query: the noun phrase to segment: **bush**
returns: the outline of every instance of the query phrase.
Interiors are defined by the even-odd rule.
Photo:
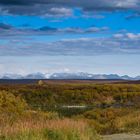
[[[42,80],[39,80],[38,83],[39,86],[41,86],[45,84],[46,83]]]
[[[0,121],[2,121],[2,119],[6,117],[9,121],[10,119],[8,118],[14,118],[19,116],[22,115],[25,110],[27,106],[26,102],[22,99],[19,97],[17,97],[12,94],[5,91],[0,91]]]

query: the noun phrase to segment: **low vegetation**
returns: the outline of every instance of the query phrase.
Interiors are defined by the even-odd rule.
[[[30,118],[32,119],[27,119],[26,117],[26,120],[20,120],[16,122],[11,126],[12,125],[7,124],[1,128],[1,139],[6,140],[99,140],[99,136],[96,133],[94,129],[91,129],[87,123],[83,121],[77,121],[70,119],[55,119],[49,120],[39,119],[39,120],[35,118],[36,119]]]
[[[41,81],[37,84],[31,85],[32,84],[24,85],[0,85],[0,139],[5,140],[99,140],[102,138],[98,135],[105,135],[119,133],[127,133],[140,134],[140,109],[139,111],[140,103],[140,85],[133,84],[129,85],[125,84],[63,84],[47,84]],[[83,106],[81,107],[75,107],[73,106]]]

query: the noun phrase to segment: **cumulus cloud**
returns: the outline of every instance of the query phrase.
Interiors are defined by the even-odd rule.
[[[139,11],[140,7],[140,1],[138,0],[97,0],[74,0],[0,0],[0,6],[3,11],[7,11],[7,13],[12,14],[18,14],[31,15],[35,15],[58,16],[70,16],[72,15],[72,11],[71,9],[75,8],[79,8],[83,10],[84,11],[109,11],[126,10],[130,10]]]
[[[17,5],[0,5],[0,9],[1,13],[0,14],[3,15],[25,15],[34,16],[51,17],[68,17],[73,15],[73,10],[71,8],[59,6],[53,5],[55,6],[44,4],[39,4],[35,5],[19,5],[21,6]]]
[[[140,33],[135,33],[137,34],[133,33],[123,33],[125,34],[118,33],[120,34],[116,34],[112,35],[116,38],[121,39],[126,39],[139,40],[140,38]]]
[[[36,29],[30,28],[23,28],[26,26],[24,26],[20,28],[11,27],[13,26],[12,25],[1,23],[0,22],[0,27],[1,33],[0,31],[0,36],[4,37],[9,36],[7,37],[11,36],[15,36],[19,35],[23,36],[28,35],[26,36],[31,35],[48,35],[46,34],[50,35],[53,34],[51,35],[57,34],[55,35],[60,34],[85,34],[98,33],[107,31],[110,29],[107,27],[90,27],[85,29],[81,28],[67,27],[69,28],[57,28],[46,26],[41,27]]]
[[[72,9],[63,7],[58,8],[60,7],[53,7],[51,8],[50,8],[46,14],[44,16],[50,17],[48,16],[52,17],[50,16],[55,15],[59,17],[68,17],[73,15],[73,13]]]
[[[32,56],[37,55],[48,55],[52,56],[63,55],[71,55],[75,56],[79,55],[84,56],[92,55],[113,54],[140,54],[140,34],[126,33],[124,34],[116,34],[111,37],[86,38],[72,39],[65,39],[57,41],[50,42],[44,41],[43,42],[34,40],[23,40],[23,37],[20,41],[20,39],[7,41],[8,42],[2,45],[0,45],[0,56],[5,56],[9,55],[12,56],[16,56],[20,55],[21,56],[28,55]]]
[[[72,33],[76,34],[74,33],[80,34],[93,33],[97,33],[107,31],[110,29],[107,27],[99,27],[101,28],[97,27],[90,27],[85,29],[81,28],[76,28],[68,27],[70,28],[57,29],[57,32],[60,33]]]

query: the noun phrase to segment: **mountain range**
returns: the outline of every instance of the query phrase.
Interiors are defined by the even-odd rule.
[[[13,74],[5,74],[0,76],[0,79],[82,79],[80,80],[85,79],[117,79],[132,80],[140,80],[140,76],[132,77],[131,77],[127,75],[120,76],[116,74],[93,74],[81,72],[77,73],[61,73],[45,74],[41,73],[37,72],[39,73],[32,73],[27,75]]]

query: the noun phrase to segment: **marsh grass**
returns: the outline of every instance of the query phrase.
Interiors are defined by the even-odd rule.
[[[121,132],[128,132],[138,134],[140,134],[140,112],[138,111],[136,111],[128,115],[126,115],[122,117],[118,117],[115,121],[114,123],[115,123],[117,129]]]
[[[95,131],[95,130],[90,127],[89,127],[88,123],[82,120],[78,120],[62,118],[59,117],[58,113],[54,112],[45,112],[41,111],[29,110],[25,101],[25,100],[18,96],[16,96],[12,94],[5,91],[1,91],[0,94],[0,140],[98,140],[99,138]]]
[[[54,119],[50,120],[46,119],[47,120],[42,119],[36,120],[38,119],[27,118],[29,119],[21,119],[12,124],[8,123],[5,124],[0,126],[0,139],[3,140],[98,140],[100,139],[94,129],[90,128],[88,124],[85,121],[81,120],[63,119]]]

